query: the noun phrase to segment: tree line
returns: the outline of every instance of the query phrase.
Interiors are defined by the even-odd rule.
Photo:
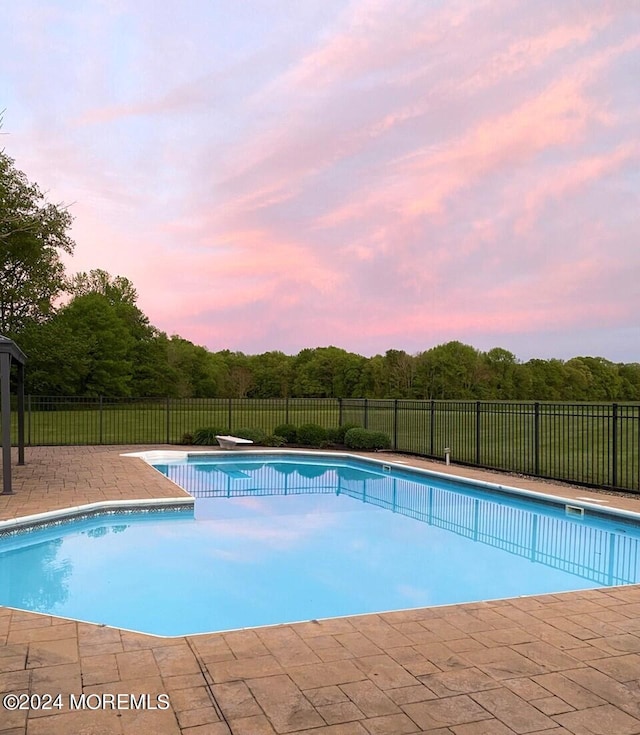
[[[50,204],[38,186],[29,182],[4,152],[0,152],[0,333],[15,340],[28,357],[26,388],[30,394],[60,396],[160,397],[364,397],[371,398],[584,401],[640,401],[640,363],[614,363],[602,357],[581,356],[565,361],[557,359],[520,361],[508,350],[498,347],[485,352],[455,340],[413,354],[393,349],[369,358],[334,346],[304,349],[294,356],[275,350],[253,356],[230,350],[211,351],[177,335],[169,335],[155,328],[137,305],[136,287],[125,277],[112,275],[99,269],[67,276],[60,257],[62,252],[72,253],[75,246],[68,233],[72,219],[65,206]]]

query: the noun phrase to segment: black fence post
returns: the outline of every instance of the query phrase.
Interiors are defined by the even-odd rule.
[[[368,400],[366,397],[364,400],[364,419],[363,424],[364,422],[364,428],[367,429],[368,427]]]
[[[170,399],[168,395],[166,398],[166,444],[170,444]]]
[[[397,441],[398,409],[398,400],[397,397],[394,401],[393,426],[393,449],[396,450],[397,448]]]
[[[103,443],[103,397],[101,394],[99,397],[99,444],[102,445]]]
[[[430,447],[429,452],[430,456],[434,456],[434,449],[435,417],[435,401],[431,398],[430,405]]]
[[[340,428],[343,424],[343,400],[341,396],[337,399],[338,401],[339,417],[338,421],[338,425]]]
[[[230,396],[228,399],[228,430],[231,434],[232,428],[232,400],[233,400]]]
[[[286,396],[285,401],[285,424],[289,424],[289,398],[290,397]]]
[[[30,393],[27,397],[27,442],[28,446],[31,446],[32,440],[31,429],[32,419],[31,410],[32,412],[31,395]]]
[[[612,403],[612,434],[611,432],[612,439],[612,476],[611,478],[613,487],[617,487],[618,481],[618,409],[619,407],[617,403]]]
[[[540,403],[535,401],[534,406],[534,474],[539,477],[540,469]]]
[[[476,400],[476,411],[475,430],[476,436],[475,459],[475,464],[479,466],[480,465],[481,449],[480,437],[481,427],[481,402]]]

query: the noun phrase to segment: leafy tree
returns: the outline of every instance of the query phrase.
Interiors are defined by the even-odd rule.
[[[560,396],[563,400],[576,401],[581,401],[588,400],[590,395],[593,393],[594,385],[593,377],[588,366],[579,359],[573,359],[563,364],[562,368],[563,374],[563,387]]]
[[[294,372],[293,395],[304,397],[353,397],[358,391],[362,383],[362,369],[366,360],[362,357],[333,346],[302,350],[294,360]]]
[[[74,300],[91,295],[97,295],[103,298],[129,333],[131,348],[126,360],[131,364],[130,389],[132,394],[138,396],[177,396],[176,386],[181,382],[177,372],[170,364],[168,339],[165,334],[158,332],[150,323],[148,318],[136,305],[138,295],[133,283],[124,276],[113,276],[101,269],[94,269],[88,273],[84,272],[76,273],[70,280],[68,289],[74,296]]]
[[[220,365],[213,355],[203,347],[195,345],[189,341],[174,334],[168,342],[167,347],[168,365],[177,377],[171,393],[174,397],[215,397],[219,394],[218,389],[221,382]]]
[[[340,380],[334,381],[334,397],[359,397],[363,395],[365,382],[364,369],[367,359],[357,354],[344,351],[340,358],[341,370]]]
[[[115,305],[122,303],[134,306],[137,300],[137,292],[130,280],[122,276],[112,276],[107,272],[101,269],[95,269],[88,272],[78,272],[71,279],[69,286],[69,291],[78,297],[90,293],[97,293],[105,296],[110,303]]]
[[[584,373],[587,385],[584,400],[599,401],[612,401],[619,397],[621,385],[618,368],[615,364],[601,357],[575,357],[568,361],[565,366],[575,368]]]
[[[75,245],[68,233],[73,218],[64,207],[48,203],[38,186],[29,182],[25,174],[14,167],[14,161],[4,153],[0,151],[0,332],[14,338],[31,322],[42,322],[52,314],[54,300],[65,288],[64,268],[60,258],[61,252],[72,253]]]
[[[558,359],[544,360],[535,358],[528,361],[524,366],[529,376],[529,395],[522,397],[532,400],[550,401],[559,400],[564,400],[565,392],[565,373],[564,363]]]
[[[100,294],[113,307],[120,318],[125,322],[135,340],[146,340],[156,336],[158,332],[150,324],[148,317],[137,307],[137,291],[130,280],[122,276],[112,276],[106,271],[96,268],[88,273],[84,272],[77,273],[71,278],[68,288],[69,292],[78,297],[90,294]]]
[[[391,349],[386,351],[384,358],[384,365],[386,380],[385,398],[396,398],[409,397],[412,395],[416,369],[416,359],[408,354],[404,351]]]
[[[56,319],[61,325],[61,329],[67,329],[81,343],[83,351],[81,369],[78,373],[75,394],[91,396],[103,395],[110,396],[131,396],[131,383],[133,371],[132,354],[134,339],[115,308],[104,295],[94,293],[74,297],[70,303],[61,309]]]
[[[416,386],[419,397],[433,399],[466,399],[477,398],[479,391],[479,380],[481,373],[480,353],[474,348],[457,341],[452,341],[445,344],[439,345],[419,355],[417,360],[416,375]]]
[[[231,352],[227,351],[225,361],[227,369],[226,380],[226,396],[236,398],[246,398],[253,385],[254,381],[250,358],[242,352]]]
[[[252,386],[249,390],[248,395],[253,398],[287,397],[290,395],[292,378],[293,358],[279,351],[271,351],[249,358],[249,364],[252,375]]]
[[[620,398],[624,400],[640,401],[640,363],[630,363],[628,364],[622,364],[618,365],[618,373],[621,381]]]
[[[383,398],[387,396],[387,384],[385,368],[385,358],[378,354],[368,359],[363,365],[361,377],[361,384],[362,388],[361,395],[366,397],[375,398]]]
[[[325,367],[318,364],[317,353],[320,348],[316,349],[306,348],[299,352],[294,361],[294,372],[293,395],[297,397],[326,397],[331,395],[330,378],[326,374]]]
[[[177,397],[176,387],[179,383],[179,374],[169,363],[168,353],[169,349],[169,341],[166,334],[160,333],[151,338],[137,341],[134,346],[132,353],[133,369],[131,383],[131,394],[140,397]]]
[[[27,370],[25,372],[25,388],[27,393],[44,396],[64,396],[79,395],[80,386],[79,377],[87,371],[87,356],[81,335],[76,334],[68,323],[55,317],[43,322],[29,322],[20,334],[20,347],[28,356]]]
[[[485,369],[482,374],[483,384],[480,398],[506,400],[517,398],[516,382],[517,362],[515,355],[509,351],[495,346],[482,356],[481,364]]]
[[[519,400],[529,400],[533,398],[532,383],[532,376],[531,371],[528,365],[522,363],[518,363],[514,372],[514,399]]]

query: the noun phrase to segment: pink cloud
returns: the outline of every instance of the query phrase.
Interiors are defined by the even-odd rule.
[[[310,1],[254,19],[233,4],[202,8],[198,18],[183,8],[171,13],[121,0],[119,5],[58,12],[32,27],[22,18],[20,34],[2,35],[9,59],[29,58],[34,63],[10,66],[10,82],[23,124],[10,141],[28,174],[50,189],[52,200],[74,202],[76,251],[71,270],[99,267],[132,278],[153,324],[215,348],[295,350],[330,342],[369,353],[393,346],[426,348],[449,338],[508,339],[564,328],[569,336],[588,331],[591,324],[626,325],[640,304],[632,275],[640,265],[637,246],[638,87],[635,80],[640,40],[640,23],[632,5],[613,2],[576,6],[457,0],[436,6],[416,0],[355,0],[348,4]],[[54,43],[50,25],[69,45]]]
[[[403,209],[410,216],[440,212],[448,197],[469,186],[497,169],[522,165],[542,151],[572,143],[582,135],[588,121],[599,114],[595,103],[587,100],[574,80],[562,80],[556,82],[535,98],[526,101],[510,112],[483,121],[460,138],[449,142],[439,150],[426,150],[415,153],[406,161],[398,162],[399,171],[410,185],[405,187],[406,200]],[[417,198],[412,198],[408,188],[428,193]]]
[[[312,251],[306,250],[296,243],[269,241],[263,232],[256,231],[237,231],[216,242],[215,249],[202,248],[165,254],[153,263],[153,248],[148,249],[152,265],[146,273],[141,272],[136,282],[142,284],[141,292],[151,292],[161,284],[165,287],[156,299],[144,299],[163,325],[177,312],[186,317],[194,317],[204,312],[226,312],[260,303],[262,309],[270,300],[279,303],[282,308],[293,308],[307,297],[310,289],[322,296],[334,292],[344,280],[344,275],[321,261]],[[179,290],[171,289],[177,275],[183,287]]]
[[[516,233],[521,235],[535,227],[546,203],[550,201],[560,201],[580,193],[586,186],[599,183],[628,166],[640,162],[640,144],[630,141],[619,146],[612,152],[607,154],[587,157],[570,164],[556,167],[545,180],[536,184],[524,195],[523,210],[516,223]]]
[[[530,75],[532,70],[546,63],[560,52],[578,47],[582,47],[607,26],[612,21],[612,14],[604,6],[590,9],[592,14],[585,13],[577,20],[544,30],[540,33],[519,38],[508,45],[507,49],[500,49],[486,60],[483,65],[463,81],[460,89],[469,92],[478,92],[517,75]]]

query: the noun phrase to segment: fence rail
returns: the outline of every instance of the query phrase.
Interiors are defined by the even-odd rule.
[[[395,450],[433,458],[444,458],[444,449],[449,448],[452,462],[593,486],[640,492],[640,404],[616,404],[521,402],[442,401],[356,399],[145,399],[75,398],[28,396],[26,402],[26,445],[161,444],[183,443],[186,435],[201,427],[212,426],[231,433],[242,428],[260,428],[271,434],[278,424],[289,423],[297,425],[312,422],[328,428],[351,423],[386,432]]]

